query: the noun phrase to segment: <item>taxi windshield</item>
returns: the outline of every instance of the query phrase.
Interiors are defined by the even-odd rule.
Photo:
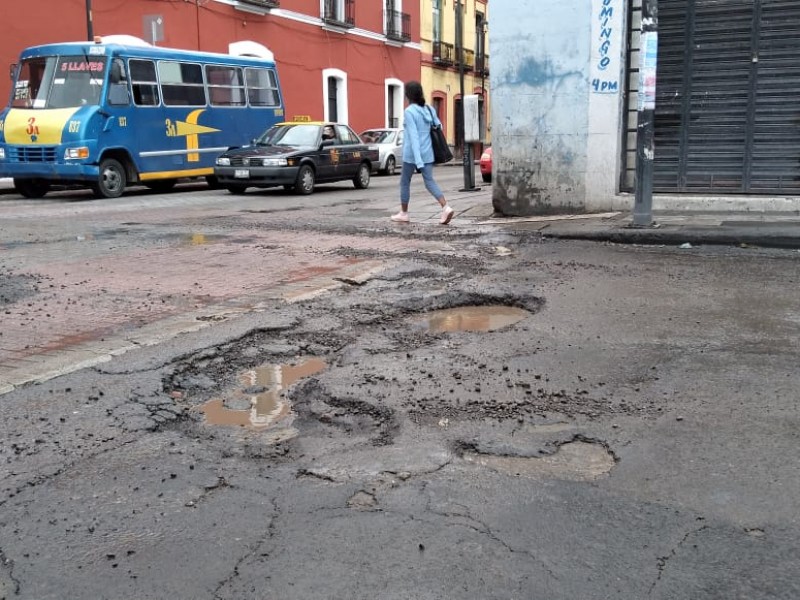
[[[300,124],[302,125],[282,125],[273,127],[266,131],[256,142],[260,145],[289,146],[314,146],[318,144],[320,133],[320,125]]]
[[[78,56],[62,56],[36,57],[23,60],[20,65],[14,87],[11,106],[15,108],[28,108],[39,109],[66,108],[99,104],[107,58],[100,56]]]

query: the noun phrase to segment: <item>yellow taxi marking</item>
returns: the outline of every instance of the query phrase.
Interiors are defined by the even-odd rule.
[[[339,163],[339,151],[335,149],[334,149],[330,151],[331,161],[334,165]]]
[[[55,145],[61,143],[64,129],[69,119],[80,109],[76,108],[32,110],[24,109],[11,109],[6,116],[4,125],[5,141],[10,144],[27,145]]]

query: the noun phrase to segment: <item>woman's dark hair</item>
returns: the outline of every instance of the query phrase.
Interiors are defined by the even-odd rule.
[[[422,86],[418,81],[410,81],[405,84],[405,97],[412,103],[421,106],[425,106],[425,99]]]

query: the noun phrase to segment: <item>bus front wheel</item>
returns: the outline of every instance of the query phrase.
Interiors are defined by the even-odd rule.
[[[35,199],[44,197],[51,187],[47,181],[35,179],[14,179],[14,186],[19,193],[26,198]]]
[[[110,158],[103,160],[100,164],[98,181],[91,186],[96,198],[116,198],[122,195],[127,183],[127,176],[124,167],[119,161]]]

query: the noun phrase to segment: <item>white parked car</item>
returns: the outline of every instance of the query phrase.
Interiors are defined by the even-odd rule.
[[[402,163],[402,158],[403,130],[395,128],[377,128],[363,131],[360,135],[363,142],[372,145],[377,145],[379,152],[379,163],[378,170],[382,173],[388,175],[393,175],[396,171],[397,166]]]

